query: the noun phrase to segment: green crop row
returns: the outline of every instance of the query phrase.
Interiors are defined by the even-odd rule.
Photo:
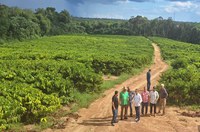
[[[160,82],[165,83],[167,90],[168,88],[169,94],[169,98],[170,102],[176,104],[180,105],[184,105],[199,104],[200,102],[200,45],[196,45],[187,43],[180,42],[168,39],[163,38],[159,38],[153,37],[152,40],[156,42],[160,46],[162,53],[163,58],[168,61],[170,62],[172,68],[162,75]]]
[[[22,42],[8,43],[0,45],[0,96],[1,100],[0,115],[0,129],[8,128],[10,123],[21,122],[31,123],[32,122],[37,122],[48,114],[54,111],[62,105],[60,104],[68,104],[75,101],[78,97],[75,96],[75,92],[86,93],[101,92],[102,75],[105,74],[119,75],[126,72],[130,72],[135,68],[142,68],[152,62],[153,53],[153,49],[150,41],[143,37],[109,36],[82,36],[68,35],[66,36],[62,36],[46,37],[34,40],[26,41]]]

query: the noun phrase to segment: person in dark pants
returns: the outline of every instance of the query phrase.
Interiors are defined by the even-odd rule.
[[[148,72],[147,73],[147,77],[146,75],[147,81],[147,90],[150,91],[151,81],[151,70],[150,68]]]
[[[153,114],[155,118],[156,111],[156,107],[159,96],[158,92],[156,91],[156,87],[154,86],[152,91],[150,93],[150,113],[152,116],[152,107],[154,110],[154,114]]]
[[[140,94],[139,95],[137,88],[135,91],[134,102],[135,106],[136,116],[135,120],[137,123],[140,119],[140,105],[142,101],[142,98]]]
[[[149,93],[146,89],[146,87],[144,87],[144,91],[141,93],[142,99],[142,108],[141,112],[143,116],[144,112],[144,107],[145,109],[145,114],[146,116],[148,111],[149,97]]]
[[[130,114],[131,118],[133,116],[132,107],[133,103],[134,91],[131,91],[129,87],[127,87],[128,89],[129,96],[129,100]]]
[[[112,109],[113,117],[111,123],[112,126],[114,126],[114,123],[117,123],[118,107],[118,91],[115,91],[115,93],[113,97],[112,98]]]

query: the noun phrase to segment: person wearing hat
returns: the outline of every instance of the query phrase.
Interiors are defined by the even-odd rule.
[[[156,113],[156,106],[159,96],[158,92],[156,91],[156,87],[154,86],[152,91],[150,93],[150,113],[152,116],[152,107],[154,110],[154,115],[153,113],[154,117]]]
[[[126,87],[123,87],[123,89],[120,93],[120,98],[121,112],[121,119],[122,121],[124,116],[124,119],[127,119],[127,113],[128,107],[129,95],[126,89]],[[125,114],[124,112],[125,110]]]
[[[166,100],[168,96],[168,94],[164,86],[164,84],[161,84],[161,87],[159,93],[160,100],[159,103],[159,112],[157,113],[161,113],[161,109],[163,109],[163,114],[161,115],[165,115],[165,112]]]
[[[117,122],[118,108],[118,91],[115,91],[115,92],[112,98],[112,111],[113,115],[111,123],[113,127],[115,122],[116,124]]]

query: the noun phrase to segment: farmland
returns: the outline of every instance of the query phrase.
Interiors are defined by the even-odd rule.
[[[72,102],[76,102],[76,97],[73,93],[97,93],[101,91],[102,75],[114,75],[118,76],[124,73],[131,73],[133,69],[141,69],[152,62],[153,54],[153,49],[150,41],[143,37],[111,36],[66,35],[68,36],[62,36],[46,37],[29,41],[6,43],[0,46],[0,92],[1,103],[0,112],[0,129],[7,129],[11,123],[22,122],[29,123],[38,122],[49,113],[53,112],[63,104],[68,104]]]
[[[181,42],[176,41],[164,38],[153,37],[152,40],[156,42],[160,46],[162,53],[162,57],[171,64],[171,69],[162,75],[160,82],[165,83],[167,88],[169,92],[169,99],[171,103],[178,105],[191,105],[195,104],[199,105],[200,99],[199,101],[200,95],[200,45],[197,45]]]

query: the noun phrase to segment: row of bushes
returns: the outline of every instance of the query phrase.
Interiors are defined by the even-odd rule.
[[[165,83],[167,90],[168,88],[169,94],[169,101],[174,104],[181,105],[188,105],[197,104],[197,106],[200,102],[200,68],[199,64],[200,60],[200,46],[171,40],[163,38],[150,38],[154,41],[160,46],[162,53],[163,58],[168,61],[169,61],[171,65],[171,69],[162,75],[160,82]]]
[[[132,69],[144,67],[152,62],[153,50],[150,41],[142,37],[109,36],[80,36],[71,35],[65,36],[46,37],[39,39],[28,41],[4,44],[0,46],[0,90],[1,92],[0,97],[2,101],[2,104],[0,108],[0,129],[8,128],[10,123],[23,122],[28,123],[40,121],[40,119],[44,117],[58,108],[63,104],[68,104],[77,101],[76,92],[89,94],[101,92],[102,76],[104,74],[108,74],[119,75],[125,72],[131,72]]]

